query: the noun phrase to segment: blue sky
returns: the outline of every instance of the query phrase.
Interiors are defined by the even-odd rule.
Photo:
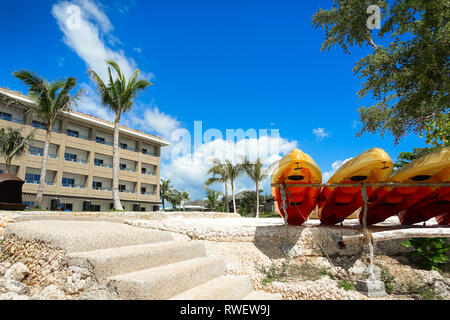
[[[295,145],[310,154],[328,177],[338,163],[373,147],[384,148],[394,160],[400,152],[425,145],[422,139],[414,135],[406,136],[397,147],[392,137],[366,134],[358,138],[354,137],[360,127],[357,109],[372,102],[370,96],[359,100],[357,93],[363,81],[351,71],[357,61],[371,51],[371,47],[353,48],[351,55],[346,55],[338,47],[321,53],[320,46],[323,40],[323,31],[312,28],[311,17],[320,7],[329,8],[333,1],[255,1],[158,0],[112,1],[78,0],[68,1],[30,1],[3,1],[0,16],[0,38],[3,44],[0,54],[0,86],[25,92],[26,88],[10,74],[14,71],[23,68],[35,71],[50,80],[70,76],[76,77],[80,86],[88,90],[88,95],[81,103],[79,110],[106,118],[112,117],[99,103],[86,71],[88,67],[104,71],[104,58],[117,57],[125,70],[137,68],[155,84],[139,97],[133,112],[123,119],[124,124],[151,132],[170,140],[172,130],[183,128],[193,133],[194,121],[203,121],[203,129],[216,128],[225,134],[225,129],[279,129],[283,154]],[[207,166],[203,163],[170,159],[165,157],[160,175],[172,179],[177,188],[189,190],[192,198],[202,197],[201,183],[205,180],[203,173]],[[73,31],[65,27],[66,9],[71,3],[81,7],[83,28]],[[252,184],[243,178],[237,189],[251,188]]]

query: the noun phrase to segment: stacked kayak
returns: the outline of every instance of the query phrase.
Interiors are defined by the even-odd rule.
[[[419,183],[450,183],[450,148],[444,148],[408,164],[393,173],[393,162],[384,150],[378,148],[374,148],[364,152],[355,158],[343,164],[329,180],[329,184],[364,183],[380,183],[387,182],[404,184],[420,184],[417,186],[391,187],[366,187],[368,199],[367,225],[378,223],[392,216],[397,215],[401,224],[408,225],[426,221],[434,217],[439,225],[450,225],[450,187],[430,187]],[[357,214],[361,225],[363,221],[363,201],[360,187],[329,187],[319,188],[315,187],[289,186],[291,184],[320,184],[322,179],[320,168],[315,163],[311,157],[300,150],[296,149],[280,160],[278,167],[272,174],[272,193],[276,202],[276,210],[284,217],[287,212],[288,217],[287,221],[291,224],[302,225],[310,216],[312,211],[317,207],[318,217],[322,224],[333,225],[341,222],[353,214]]]
[[[282,187],[272,187],[272,194],[276,202],[276,209],[284,219],[286,212],[288,217],[287,222],[290,224],[301,225],[306,221],[317,204],[317,198],[319,194],[320,188],[308,187],[292,187],[286,186],[282,195]],[[292,184],[315,183],[320,184],[322,180],[321,170],[310,156],[298,149],[295,149],[280,160],[278,166],[273,173],[271,179],[271,184]],[[283,207],[283,197],[286,199]]]
[[[393,163],[389,156],[384,150],[378,148],[374,148],[364,152],[358,156],[344,163],[329,180],[328,183],[338,184],[343,183],[364,183],[386,182],[393,169]],[[321,191],[318,200],[319,214],[319,218],[322,224],[333,225],[341,222],[357,210],[363,205],[363,201],[360,187],[324,187]],[[370,187],[366,187],[368,198],[375,192],[376,188]]]
[[[391,216],[398,214],[399,219],[402,224],[407,225],[425,221],[433,217],[437,217],[439,224],[448,224],[449,220],[448,214],[450,211],[450,187],[435,188],[418,186],[416,187],[380,188],[370,199],[370,203],[368,210],[367,224],[372,224],[380,222]],[[443,148],[441,150],[421,158],[404,166],[393,174],[388,180],[388,182],[403,183],[421,183],[419,182],[437,183],[450,182],[450,148]],[[358,220],[362,221],[361,213]]]

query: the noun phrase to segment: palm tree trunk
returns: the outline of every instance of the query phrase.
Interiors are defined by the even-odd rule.
[[[225,191],[226,207],[227,213],[229,213],[228,198],[228,191],[227,182],[225,182]]]
[[[162,199],[163,211],[165,211],[165,200],[163,197]]]
[[[259,218],[259,185],[257,181],[256,184],[256,218]]]
[[[46,135],[43,153],[42,165],[41,167],[40,180],[38,189],[35,202],[33,208],[40,208],[43,197],[44,190],[46,177],[46,173],[48,157],[49,149],[51,134],[51,125],[49,125],[46,131]]]
[[[119,132],[120,112],[116,112],[116,115],[114,127],[113,156],[113,194],[114,210],[123,210],[120,200],[119,189],[119,181],[118,177],[119,165]]]
[[[233,203],[234,213],[236,213],[236,205],[234,193],[234,182],[235,181],[231,180],[232,196]]]

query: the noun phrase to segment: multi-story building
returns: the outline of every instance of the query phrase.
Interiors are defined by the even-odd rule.
[[[79,112],[73,111],[61,115],[54,125],[51,136],[44,194],[42,208],[52,210],[58,209],[76,211],[105,211],[113,208],[112,193],[113,133],[114,123]],[[120,159],[119,182],[120,199],[125,210],[142,211],[154,211],[159,209],[160,154],[161,148],[170,144],[158,137],[120,125],[120,146],[119,151]],[[0,127],[22,128],[23,136],[36,128],[32,141],[25,155],[13,159],[11,173],[24,180],[23,193],[24,202],[31,206],[34,201],[39,183],[45,137],[45,125],[35,116],[27,111],[33,102],[30,98],[18,92],[0,88]],[[0,171],[5,169],[4,160],[0,158]]]

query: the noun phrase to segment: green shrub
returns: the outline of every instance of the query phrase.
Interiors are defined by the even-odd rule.
[[[355,289],[355,286],[353,282],[349,281],[344,279],[345,280],[340,280],[338,283],[338,288],[342,288],[346,291],[353,290]]]
[[[380,275],[381,281],[383,281],[385,285],[386,292],[389,294],[391,294],[394,290],[393,282],[395,278],[386,267],[379,265],[378,265],[380,268]]]
[[[415,249],[415,251],[409,254],[416,258],[418,263],[421,268],[428,270],[435,270],[440,271],[439,266],[447,261],[448,257],[447,253],[450,249],[450,245],[445,238],[413,238],[401,243],[407,247],[411,247]]]
[[[441,297],[434,292],[433,293],[432,289],[427,286],[417,287],[413,285],[409,285],[408,289],[410,294],[412,294],[415,300],[442,300],[442,297]]]

